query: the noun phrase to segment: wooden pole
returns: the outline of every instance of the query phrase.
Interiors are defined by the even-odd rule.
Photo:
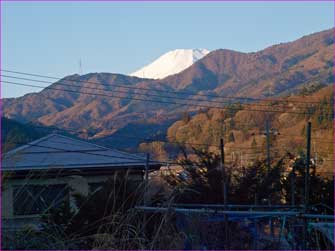
[[[309,203],[309,186],[310,164],[310,160],[311,140],[311,122],[308,122],[307,126],[306,143],[306,168],[305,173],[304,192],[304,211],[305,215],[308,211]],[[304,222],[303,239],[303,249],[305,250],[308,248],[307,241],[308,222],[306,218],[304,218]]]
[[[306,161],[305,180],[304,197],[305,213],[306,213],[308,209],[309,199],[309,192],[310,168],[310,160],[311,142],[311,122],[308,122],[307,127],[307,133],[306,138],[307,136],[306,153]]]
[[[221,159],[221,163],[222,181],[222,191],[224,203],[224,209],[227,210],[227,186],[226,181],[227,183],[226,172],[224,162],[225,161],[224,148],[224,142],[222,137],[220,140]],[[229,249],[229,240],[228,221],[228,216],[226,215],[224,215],[225,229],[225,249]]]
[[[148,186],[149,182],[148,178],[149,168],[149,163],[150,155],[148,152],[146,155],[145,173],[145,180],[144,197],[144,206],[148,206]]]
[[[224,162],[225,162],[224,147],[224,142],[222,137],[220,140],[221,159],[221,163],[222,181],[222,190],[224,206],[228,205],[227,204],[227,186],[226,182],[227,182],[226,176],[226,172]]]
[[[149,180],[148,182],[149,164],[150,154],[148,153],[146,154],[145,171],[144,188],[143,201],[144,207],[147,207],[149,203],[148,198],[148,188]],[[147,216],[144,212],[143,219],[143,223],[142,230],[145,236],[146,234]]]
[[[270,164],[271,166],[270,161],[270,137],[269,124],[269,120],[267,117],[265,125],[266,129],[266,145],[267,161],[267,170],[268,174],[270,171],[270,167],[271,169]]]
[[[294,167],[290,174],[291,191],[291,206],[295,206],[295,189],[296,177],[295,170]]]

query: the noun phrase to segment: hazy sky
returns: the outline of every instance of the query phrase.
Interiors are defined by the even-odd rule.
[[[181,3],[171,2],[143,2],[139,3],[129,2],[31,2],[27,3],[19,2],[1,2],[1,68],[6,69],[60,77],[79,72],[79,60],[81,60],[83,73],[98,72],[130,73],[152,61],[167,51],[179,48],[205,48],[210,50],[224,48],[247,52],[256,51],[276,43],[294,40],[304,35],[330,28],[334,26],[334,6],[333,2],[224,2],[185,2]],[[40,90],[31,88],[8,86],[2,83],[2,97],[8,97],[19,96],[25,93]]]

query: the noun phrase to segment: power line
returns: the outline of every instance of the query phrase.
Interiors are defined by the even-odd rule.
[[[127,135],[122,134],[124,135],[110,135],[107,137],[115,137],[124,138],[137,139],[145,141],[158,141],[170,144],[184,145],[199,146],[218,147],[220,147],[218,145],[201,143],[182,142],[165,140],[165,139],[150,138],[146,137],[139,137]],[[71,131],[75,133],[87,133],[87,131],[78,130],[70,128],[63,129],[56,127],[48,127],[44,126],[32,125],[33,127],[38,128],[55,130],[62,131]],[[254,149],[256,148],[248,147],[236,147],[236,149]],[[225,147],[231,149],[235,149],[235,147]],[[148,142],[142,142],[145,143],[150,143]]]
[[[143,158],[138,157],[138,158],[131,157],[113,156],[115,155],[99,154],[90,152],[88,152],[93,150],[68,150],[67,150],[60,148],[53,147],[40,145],[36,144],[16,142],[16,144],[34,146],[47,149],[57,150],[57,152],[51,152],[54,153],[80,153],[98,156],[113,158],[125,159],[130,160],[128,159],[140,161],[145,161],[145,159]],[[165,159],[167,160],[162,160],[156,161],[154,160],[149,162],[154,163],[160,163],[160,164],[164,163],[179,165],[186,165],[187,167],[187,162],[186,164],[179,161],[175,159]],[[43,154],[40,152],[28,152],[25,154]],[[294,159],[286,157],[282,157],[278,159],[283,159],[294,160]],[[335,172],[327,172],[323,171],[323,172],[320,171],[316,173],[329,173],[333,174]],[[325,161],[334,162],[335,160],[322,160]],[[280,171],[283,173],[289,173],[291,172],[285,171]],[[106,149],[109,150],[114,150],[112,149]],[[94,151],[98,151],[96,150],[94,150]],[[255,156],[258,157],[260,156]]]
[[[298,138],[305,139],[305,137],[297,135],[289,134],[281,134],[281,135],[293,137]],[[335,142],[331,141],[317,140],[318,143],[324,143],[335,144],[333,143]],[[310,138],[312,139],[312,141],[316,139],[322,139],[324,138],[315,137]]]
[[[181,142],[179,141],[172,141],[168,139],[157,138],[143,137],[138,137],[122,133],[124,134],[114,135],[110,135],[107,137],[125,138],[137,140],[141,140],[145,141],[142,143],[151,143],[147,141],[149,141],[154,142],[152,141],[156,141],[163,142],[169,144],[183,145],[200,146],[215,147],[219,147],[219,145],[202,143]],[[52,129],[62,131],[71,131],[75,133],[88,133],[87,131],[83,130],[77,130],[73,128],[67,128],[63,129],[56,127],[45,127],[41,126],[33,125],[34,127],[46,129]],[[255,150],[259,148],[262,149],[264,148],[261,146],[250,147],[236,146],[238,147],[225,146],[226,149],[236,149],[241,150],[239,149],[246,150]],[[275,147],[274,145],[273,149],[276,149],[287,150],[287,148],[279,147]],[[331,143],[333,142],[329,142],[327,143]],[[321,141],[316,141],[319,142]]]
[[[316,137],[312,137],[312,141],[314,141],[318,143],[322,143],[333,144],[335,143],[331,141],[319,140],[323,138]],[[302,136],[296,136],[288,134],[289,135],[285,134],[280,134],[280,135],[293,137],[295,138],[297,138],[306,139]]]
[[[163,139],[155,138],[145,138],[132,136],[126,135],[112,135],[114,134],[107,136],[110,137],[123,138],[138,139],[146,141],[154,141],[163,142],[169,144],[185,145],[198,146],[217,147],[219,147],[219,145],[210,144],[202,143],[181,142],[175,141],[171,141]],[[226,146],[225,144],[225,149],[244,149],[253,150],[260,149],[264,148],[262,146],[248,147],[234,147]],[[274,145],[273,149],[287,150],[287,148],[281,147],[275,147]],[[145,143],[151,143],[149,142],[142,142]],[[333,142],[328,142],[331,143]]]
[[[189,145],[192,146],[198,146],[215,147],[219,148],[219,145],[202,143],[181,142],[179,141],[171,141],[168,139],[157,138],[143,137],[138,137],[122,133],[124,134],[114,135],[109,135],[108,137],[124,138],[137,140],[141,140],[145,141],[141,143],[150,143],[155,141],[167,143],[165,144],[173,144],[181,146]],[[61,132],[64,131],[68,131],[76,133],[89,133],[88,131],[82,130],[77,130],[74,128],[66,128],[62,129],[54,126],[40,126],[32,124],[30,125],[35,128],[39,128],[49,130],[56,130]],[[225,146],[225,149],[247,150],[252,150],[263,149],[263,147],[261,146],[249,147],[238,146],[234,147],[229,146]],[[287,148],[281,147],[275,147],[274,145],[273,149],[278,150],[288,150]],[[331,143],[333,142],[329,142],[327,143]],[[321,141],[316,141],[319,142]]]
[[[116,90],[100,88],[79,85],[65,84],[66,81],[60,80],[59,81],[55,83],[50,81],[41,80],[12,76],[0,74],[0,76],[13,79],[22,80],[41,83],[46,83],[50,84],[66,86],[73,87],[78,87],[86,89],[97,90],[103,91],[106,92],[114,92],[128,94],[140,95],[144,96],[155,97],[173,99],[188,101],[204,102],[206,103],[225,104],[230,105],[237,104],[241,104],[242,106],[242,103],[235,103],[227,101],[208,100],[200,99],[196,99],[179,97],[175,97],[162,95],[158,95],[146,93],[140,93],[136,92],[130,93],[128,91]],[[272,104],[250,103],[243,103],[244,106],[248,105],[249,106],[260,106],[269,107],[273,106]],[[288,109],[292,107],[285,106],[281,104],[279,108],[284,108]],[[298,107],[303,109],[306,107]],[[110,87],[112,86],[107,86]]]
[[[17,144],[26,145],[36,146],[37,147],[50,149],[57,150],[58,152],[81,153],[99,156],[110,157],[108,158],[113,157],[121,159],[126,159],[139,160],[143,160],[143,158],[137,157],[139,158],[125,157],[117,156],[101,154],[98,154],[90,152],[88,152],[93,150],[66,150],[59,148],[44,146],[43,146],[36,144],[16,142],[17,143]],[[170,160],[154,161],[152,162],[158,163],[158,162],[162,163],[166,163],[173,164],[173,161],[175,165],[176,164],[180,165],[182,163],[178,162],[174,162],[179,160],[174,160],[168,159]],[[257,151],[259,152],[247,153],[243,153],[243,155],[254,155],[258,153],[261,154],[261,153],[265,154],[265,151]],[[279,159],[283,159],[294,160],[293,158],[289,157],[279,157]],[[327,162],[334,162],[334,160],[330,159],[325,159],[322,161]],[[255,158],[259,157],[261,156],[255,156]],[[11,143],[15,143],[15,142],[11,142]],[[248,159],[250,160],[250,156]],[[322,172],[317,172],[320,173]]]
[[[60,148],[53,147],[40,145],[36,144],[29,143],[17,142],[13,141],[12,143],[23,146],[26,145],[33,146],[41,148],[48,149],[56,150],[56,152],[27,152],[22,154],[35,154],[54,153],[80,153],[92,155],[97,156],[109,157],[110,158],[112,157],[121,159],[125,159],[130,160],[128,159],[140,161],[145,161],[145,159],[143,158],[137,157],[139,158],[126,157],[103,154],[93,153],[91,152],[105,151],[109,150],[113,150],[114,149],[98,150],[67,150]],[[172,160],[171,159],[167,160],[159,161],[150,161],[155,163],[159,162],[164,163],[169,162],[170,164]],[[63,142],[58,142],[61,143],[65,143]],[[175,160],[173,160],[173,161],[177,161]]]
[[[179,103],[175,102],[158,100],[152,100],[139,98],[129,97],[123,97],[117,96],[98,93],[91,93],[66,89],[62,89],[51,87],[47,87],[36,85],[26,84],[15,82],[1,80],[2,84],[3,83],[14,85],[30,87],[44,89],[56,90],[66,92],[79,93],[88,95],[99,96],[110,97],[124,99],[142,101],[158,103],[167,104],[171,104],[189,106],[208,108],[213,108],[224,109],[225,107],[216,106],[212,106],[196,104]],[[247,111],[265,112],[272,113],[272,112],[277,113],[284,113],[295,114],[306,115],[310,115],[310,113],[306,112],[283,111],[277,110],[265,110],[238,108],[230,108],[228,109],[240,111],[242,110]]]
[[[75,129],[76,128],[59,128],[55,126],[40,126],[36,125],[31,122],[27,123],[27,124],[37,128],[48,129],[52,129],[62,131],[71,131],[77,133],[88,133],[88,131]],[[187,143],[168,141],[164,141],[164,139],[158,138],[138,137],[127,135],[109,135],[109,137],[125,137],[129,138],[140,139],[146,141],[161,141],[169,143],[184,144],[193,144],[191,143]],[[321,140],[319,139],[325,139],[323,138],[313,136],[311,140],[317,143],[323,143],[334,144],[334,142],[333,141],[329,141]],[[288,136],[298,138],[305,139],[305,137],[293,134],[285,134],[281,133],[278,135]],[[201,143],[197,144],[194,145],[210,146],[213,146],[218,147],[217,145]],[[234,122],[235,125],[245,126],[245,124],[244,123],[240,123]],[[55,100],[51,100],[54,102],[60,104],[58,105],[63,105],[63,104]],[[141,112],[136,112],[136,114],[145,114],[147,113]],[[256,130],[254,129],[256,128],[252,128],[248,130]],[[262,133],[258,135],[262,136]],[[257,136],[255,135],[250,135],[253,136]]]
[[[159,92],[167,93],[171,93],[180,95],[189,95],[200,96],[217,98],[228,99],[246,100],[251,101],[285,101],[293,103],[298,103],[309,104],[314,103],[318,104],[320,102],[314,101],[303,101],[287,100],[283,98],[271,99],[258,98],[246,97],[241,97],[225,96],[209,94],[201,94],[192,92],[178,91],[161,90],[149,88],[139,87],[133,87],[135,86],[130,87],[126,85],[121,85],[113,84],[113,86],[125,88],[130,89],[134,89]],[[65,79],[63,78],[49,76],[38,74],[15,71],[10,70],[0,69],[0,71],[5,72],[23,75],[45,78],[56,80]],[[85,81],[78,79],[77,80],[71,79],[66,79],[66,81],[76,82],[89,83],[97,85],[97,84],[101,84],[99,83],[91,81]]]

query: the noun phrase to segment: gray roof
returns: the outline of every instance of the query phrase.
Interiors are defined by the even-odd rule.
[[[113,167],[122,167],[126,168],[131,167],[145,167],[145,157],[143,157],[138,154],[132,154],[109,148],[57,134],[51,134],[47,136],[17,148],[3,155],[2,162],[2,170],[31,170],[59,168],[89,168],[100,167],[104,168]],[[156,165],[159,163],[150,161],[150,165]]]

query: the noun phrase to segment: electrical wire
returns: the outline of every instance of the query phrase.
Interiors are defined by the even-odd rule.
[[[53,153],[80,153],[92,155],[97,156],[101,156],[111,158],[125,159],[130,160],[128,159],[139,161],[145,161],[145,158],[137,157],[136,158],[132,157],[126,157],[118,156],[103,154],[98,154],[89,152],[93,150],[67,150],[60,148],[53,147],[40,145],[38,144],[24,143],[20,143],[16,142],[17,144],[22,145],[26,145],[55,150],[57,150],[57,152],[50,152]],[[179,165],[183,165],[180,161],[172,159],[168,159],[166,160],[151,160],[148,162],[155,163],[164,163]],[[282,157],[279,159],[283,159],[294,160],[294,159],[286,157]],[[43,152],[34,152],[34,154],[43,154]],[[335,160],[322,160],[325,161],[334,162]],[[332,172],[321,172],[321,171],[317,173],[334,173]],[[32,154],[32,152],[28,152],[25,154]],[[110,150],[114,150],[112,149],[106,149],[106,151]],[[284,171],[288,173],[290,172]],[[250,160],[250,158],[247,159]],[[129,153],[124,153],[127,154]]]
[[[49,86],[47,87],[36,85],[27,84],[9,81],[1,80],[0,82],[7,84],[14,85],[29,87],[44,89],[56,90],[66,92],[79,93],[88,95],[99,96],[109,97],[123,99],[142,101],[158,103],[165,104],[171,104],[189,106],[208,108],[217,108],[222,109],[226,107],[215,106],[212,106],[196,104],[179,103],[175,102],[158,100],[153,100],[138,98],[123,97],[98,93],[92,93],[80,91],[76,91],[67,89],[62,89],[56,88]],[[230,107],[229,109],[233,110],[242,111],[240,110],[249,111],[261,112],[272,113],[282,113],[295,114],[306,115],[310,115],[310,113],[306,112],[283,111],[279,110],[264,110],[254,109],[234,108]]]
[[[55,85],[59,85],[72,87],[76,87],[93,90],[97,90],[107,92],[113,92],[126,94],[141,95],[147,97],[153,97],[164,98],[181,100],[186,101],[191,101],[208,103],[221,104],[232,105],[237,104],[241,104],[242,106],[242,103],[235,103],[227,101],[208,100],[200,99],[196,99],[180,97],[175,97],[162,95],[158,95],[146,93],[139,93],[135,92],[131,93],[127,91],[117,90],[113,90],[109,88],[114,86],[109,86],[108,85],[109,89],[99,88],[87,86],[69,84],[63,83],[67,81],[65,80],[59,80],[58,82],[54,83],[55,82],[41,80],[25,78],[18,77],[7,75],[0,74],[0,76],[7,78],[22,80],[41,83],[46,83]],[[270,107],[275,106],[271,104],[253,103],[243,103],[243,106],[259,106]],[[285,106],[282,104],[280,104],[280,108],[285,109],[283,108],[289,109],[292,107]],[[299,107],[297,108],[301,109],[305,108]]]
[[[125,88],[130,89],[135,89],[142,90],[159,92],[170,93],[181,95],[185,95],[200,96],[217,98],[228,99],[246,100],[251,101],[274,101],[272,102],[281,101],[287,101],[293,103],[301,103],[305,104],[318,103],[320,102],[314,101],[303,101],[287,100],[282,98],[272,99],[266,99],[247,97],[226,96],[207,94],[201,94],[192,92],[178,91],[161,90],[149,88],[138,87],[123,85],[119,85],[113,84],[113,86]],[[46,78],[56,80],[60,80],[65,78],[61,78],[52,76],[43,75],[39,74],[16,71],[5,69],[0,69],[0,71],[4,72],[17,74],[36,77],[42,78]],[[66,81],[78,82],[85,83],[96,84],[101,84],[96,82],[90,81],[85,81],[78,79],[66,79]]]
[[[155,141],[163,142],[169,144],[174,144],[178,146],[182,146],[187,145],[194,146],[215,147],[219,148],[219,144],[216,145],[214,144],[199,143],[185,142],[174,141],[167,139],[158,138],[142,137],[138,137],[127,134],[123,134],[113,135],[114,134],[107,136],[109,137],[124,138],[137,140],[141,140],[145,141],[142,143],[149,143]],[[61,132],[67,132],[69,131],[75,133],[87,133],[87,131],[83,130],[77,130],[73,128],[67,128],[63,129],[56,127],[52,126],[50,127],[34,125],[32,123],[32,127],[37,128],[39,128],[49,130],[55,130]],[[248,150],[253,150],[262,149],[262,147],[260,146],[248,147],[234,147],[225,145],[226,150],[227,149]],[[287,148],[271,147],[275,149],[287,150]],[[329,141],[328,143],[334,143]],[[318,141],[316,142],[320,142],[322,141]],[[311,139],[314,140],[314,138]]]

